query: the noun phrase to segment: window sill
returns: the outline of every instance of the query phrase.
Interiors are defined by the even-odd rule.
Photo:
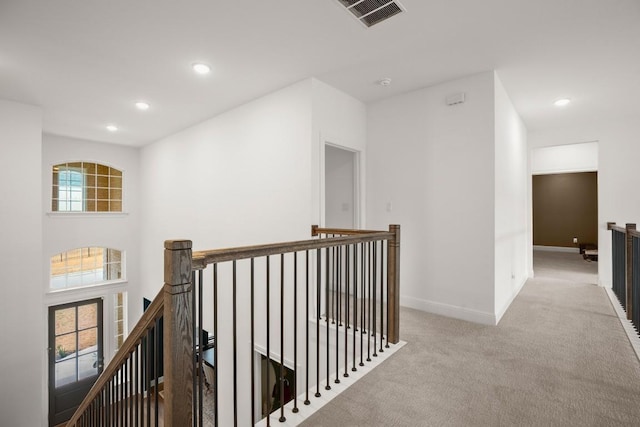
[[[73,218],[84,217],[125,217],[130,214],[127,212],[54,212],[50,211],[45,214],[52,218],[68,218],[75,217]]]
[[[105,296],[119,292],[125,292],[129,290],[127,287],[129,283],[125,280],[112,282],[65,289],[49,290],[46,291],[44,300],[45,306],[60,304],[94,298],[104,298]]]
[[[124,279],[120,279],[122,280],[111,281],[76,287],[59,289],[48,289],[45,295],[57,295],[69,293],[77,293],[86,290],[88,291],[98,289],[104,289],[119,288],[128,283],[128,280]]]

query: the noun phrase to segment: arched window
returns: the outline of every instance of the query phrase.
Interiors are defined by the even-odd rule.
[[[55,255],[51,259],[50,289],[55,290],[73,288],[122,280],[124,276],[122,255],[121,251],[115,249],[99,247],[86,247],[72,250]]]
[[[54,165],[52,172],[52,212],[122,212],[122,172],[117,169],[94,162],[73,162]]]

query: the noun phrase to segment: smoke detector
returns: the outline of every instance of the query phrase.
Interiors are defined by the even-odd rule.
[[[384,78],[378,81],[377,80],[377,84],[381,86],[387,86],[391,85],[392,81],[391,78]]]
[[[406,10],[397,0],[335,0],[340,4],[346,8],[354,17],[367,27],[370,27]]]

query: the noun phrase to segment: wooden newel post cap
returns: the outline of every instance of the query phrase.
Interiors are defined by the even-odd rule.
[[[613,226],[617,225],[616,224],[616,222],[607,222],[607,230],[611,230]]]
[[[193,241],[189,240],[177,239],[179,240],[165,240],[164,245],[165,249],[172,250],[182,250],[191,249],[192,247],[192,242]]]
[[[312,225],[311,228],[311,236],[317,236],[318,234],[317,229],[318,231],[318,225]]]

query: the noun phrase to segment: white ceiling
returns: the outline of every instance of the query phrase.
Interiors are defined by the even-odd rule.
[[[623,118],[640,118],[640,0],[401,0],[407,11],[367,30],[333,0],[0,0],[0,98],[43,106],[45,132],[93,140],[140,146],[175,132],[262,95],[306,78],[316,77],[365,102],[369,102],[482,71],[496,69],[529,131]],[[198,60],[210,64],[214,70],[209,76],[195,76],[189,65]],[[553,100],[569,96],[574,102],[563,110],[552,106]],[[152,105],[147,112],[137,111],[132,103],[143,98]],[[393,85],[384,88],[374,83],[384,77],[393,78]],[[115,122],[122,130],[111,134],[104,127]]]

